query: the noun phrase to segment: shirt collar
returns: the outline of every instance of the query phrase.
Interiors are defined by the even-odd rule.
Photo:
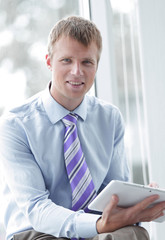
[[[51,95],[49,90],[50,84],[51,83],[49,83],[46,89],[43,91],[42,98],[43,105],[47,114],[48,117],[52,124],[54,124],[60,120],[69,113],[71,112],[65,108],[56,101]],[[72,112],[72,113],[76,113],[79,117],[80,116],[83,121],[86,119],[87,113],[87,102],[86,95],[83,100],[79,106],[73,111]]]

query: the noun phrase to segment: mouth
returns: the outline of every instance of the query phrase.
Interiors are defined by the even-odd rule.
[[[84,82],[78,82],[72,81],[68,81],[66,82],[73,86],[80,86],[84,84]]]

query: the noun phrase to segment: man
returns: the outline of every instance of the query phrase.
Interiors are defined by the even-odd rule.
[[[91,238],[98,234],[112,232],[126,226],[133,225],[141,221],[150,221],[162,215],[165,208],[165,202],[159,204],[147,210],[148,205],[156,200],[159,196],[152,196],[131,208],[123,209],[117,207],[118,197],[114,195],[105,209],[102,215],[91,213],[87,208],[89,202],[113,179],[128,181],[129,177],[128,165],[125,156],[123,139],[124,135],[123,121],[119,110],[115,107],[96,98],[86,95],[93,83],[97,69],[102,47],[100,32],[92,22],[79,17],[69,17],[58,22],[51,31],[48,44],[48,53],[46,57],[46,63],[52,74],[52,79],[47,89],[30,99],[24,104],[10,111],[3,119],[0,126],[0,148],[1,160],[4,178],[3,191],[4,199],[4,222],[7,234],[7,239],[53,239],[61,237],[70,238]],[[74,160],[80,157],[75,166]]]

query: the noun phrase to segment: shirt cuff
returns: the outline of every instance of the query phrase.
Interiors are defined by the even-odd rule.
[[[81,213],[83,214],[79,214],[76,218],[77,218],[76,221],[76,231],[81,238],[88,238],[93,237],[98,234],[96,227],[96,224],[97,220],[102,216],[100,215],[85,213]]]

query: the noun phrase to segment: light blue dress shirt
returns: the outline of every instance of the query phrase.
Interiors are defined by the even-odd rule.
[[[63,152],[63,138],[65,128],[61,119],[70,112],[57,103],[51,96],[48,88],[26,101],[24,105],[17,107],[1,118],[0,129],[0,159],[3,176],[3,196],[4,222],[7,233],[7,240],[12,238],[13,234],[22,231],[33,228],[37,231],[51,234],[57,237],[63,236],[69,238],[73,237],[82,238],[92,237],[97,234],[96,227],[96,222],[100,215],[85,213],[81,210],[77,212],[71,211],[71,190],[66,171]],[[129,181],[129,171],[124,148],[124,129],[123,120],[118,109],[112,105],[94,97],[86,95],[83,101],[73,112],[79,115],[78,124],[77,122],[78,133],[87,164],[90,170],[96,190],[98,193],[113,179]]]

